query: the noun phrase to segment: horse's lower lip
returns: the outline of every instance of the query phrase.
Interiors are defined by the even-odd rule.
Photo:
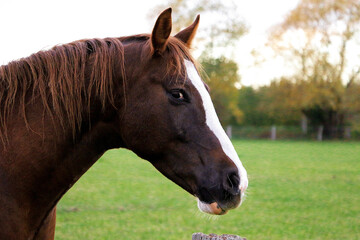
[[[234,200],[226,203],[223,203],[220,201],[215,200],[214,199],[212,203],[208,203],[201,201],[197,196],[198,206],[199,210],[206,213],[216,215],[225,215],[229,210],[237,208],[241,203],[241,198],[239,195],[239,199],[232,199]]]
[[[225,210],[222,208],[220,206],[217,202],[214,202],[210,204],[209,205],[212,211],[212,214],[217,215],[225,215],[228,211],[229,210]]]

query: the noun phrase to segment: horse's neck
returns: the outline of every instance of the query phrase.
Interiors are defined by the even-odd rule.
[[[31,224],[30,228],[35,228],[40,225],[44,218],[68,189],[94,164],[107,149],[121,147],[122,143],[119,135],[112,125],[99,120],[92,123],[91,128],[88,128],[81,132],[77,133],[74,140],[71,129],[62,129],[62,127],[51,123],[52,119],[48,116],[40,117],[43,113],[42,109],[35,111],[37,103],[35,101],[28,109],[28,127],[26,127],[23,119],[19,117],[13,117],[8,125],[8,143],[5,149],[0,147],[0,174],[5,180],[0,183],[0,219],[7,209],[18,209],[19,213],[11,215]]]

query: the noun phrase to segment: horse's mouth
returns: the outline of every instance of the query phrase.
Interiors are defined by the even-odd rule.
[[[214,199],[208,203],[204,201],[202,201],[197,195],[196,197],[198,202],[198,206],[199,210],[205,213],[211,214],[214,215],[225,215],[229,210],[234,209],[240,206],[245,198],[245,194],[242,192],[238,195],[236,195],[224,201],[219,201],[215,198],[211,198]]]
[[[230,209],[224,209],[219,203],[215,202],[213,202],[209,204],[201,201],[202,200],[197,199],[198,201],[198,207],[200,210],[201,211],[209,214],[218,215],[225,215],[228,211]]]

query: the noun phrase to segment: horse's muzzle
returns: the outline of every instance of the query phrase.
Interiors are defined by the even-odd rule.
[[[232,171],[222,176],[225,176],[222,184],[210,184],[214,187],[203,187],[198,189],[197,198],[198,196],[198,208],[202,211],[210,214],[221,215],[226,214],[228,210],[233,209],[239,206],[241,202],[243,195],[240,188],[240,180],[239,176],[237,172]]]

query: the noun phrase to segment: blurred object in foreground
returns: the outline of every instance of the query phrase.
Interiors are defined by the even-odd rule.
[[[211,234],[207,235],[202,233],[194,233],[192,236],[192,240],[246,240],[246,238],[243,238],[239,236],[235,235],[224,234],[222,235]]]

